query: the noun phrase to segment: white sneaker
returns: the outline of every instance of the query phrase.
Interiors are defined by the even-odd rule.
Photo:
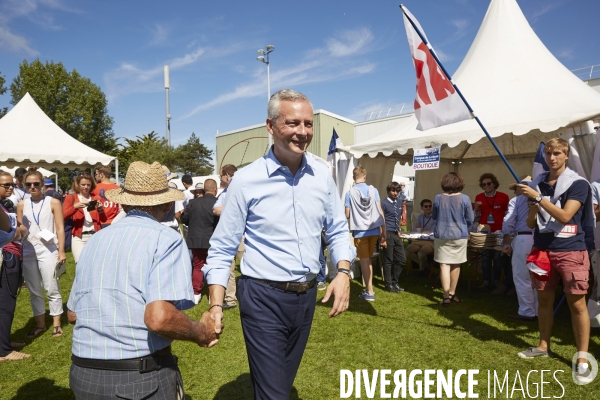
[[[202,294],[197,294],[199,295],[194,295],[194,302],[195,304],[199,304],[201,300]]]

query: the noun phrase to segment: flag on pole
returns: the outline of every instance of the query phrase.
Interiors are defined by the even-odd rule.
[[[533,163],[532,174],[532,178],[534,178],[540,174],[549,171],[549,168],[546,162],[545,157],[545,143],[541,142],[538,147],[538,149]]]
[[[415,114],[419,122],[417,130],[425,130],[454,123],[472,118],[471,114],[452,84],[448,79],[440,66],[432,55],[433,49],[429,44],[424,32],[419,23],[406,8],[402,6],[404,22],[411,53],[416,72],[416,97],[414,103]],[[423,37],[427,44],[420,37]],[[419,30],[421,35],[415,29]]]
[[[343,144],[337,133],[333,127],[333,131],[329,146],[328,153],[327,152],[328,157],[327,157],[329,162],[330,158],[333,160],[333,158],[332,158],[336,151],[337,146],[338,147],[342,147],[344,145]]]

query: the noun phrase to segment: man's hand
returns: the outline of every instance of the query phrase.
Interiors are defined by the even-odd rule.
[[[348,309],[350,292],[350,278],[347,274],[339,273],[337,275],[329,285],[322,301],[322,303],[328,302],[331,295],[333,294],[334,298],[334,303],[328,317],[335,317]],[[349,264],[348,264],[342,268],[349,268]]]
[[[222,319],[222,313],[219,319],[219,334],[217,331],[215,319],[211,313],[207,311],[203,313],[200,322],[204,325],[199,333],[197,344],[202,347],[211,347],[217,344],[220,336],[220,332],[222,332],[223,326],[221,321]]]
[[[387,248],[387,239],[385,235],[380,235],[380,247],[383,248]]]
[[[502,248],[502,251],[506,254],[510,256],[512,253],[512,248],[510,244],[504,244]]]
[[[60,264],[64,264],[66,260],[66,255],[64,251],[62,252],[59,251],[58,254],[58,261]]]
[[[525,184],[518,184],[517,187],[522,193],[523,195],[532,200],[536,199],[534,198],[541,195],[536,191],[536,190]]]

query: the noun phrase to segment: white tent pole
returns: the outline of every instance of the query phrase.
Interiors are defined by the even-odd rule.
[[[119,178],[119,165],[118,158],[115,158],[115,177],[116,175],[115,181],[117,185],[120,185]]]
[[[55,187],[57,191],[59,189],[58,182],[58,173],[59,172],[55,173],[55,185],[56,185]]]

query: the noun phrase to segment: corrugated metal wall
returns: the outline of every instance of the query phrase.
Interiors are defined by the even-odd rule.
[[[217,162],[216,169],[226,164],[233,164],[238,167],[242,167],[247,165],[266,154],[268,150],[268,134],[265,124],[236,132],[216,137]],[[317,112],[314,117],[313,139],[307,151],[326,159],[333,129],[334,127],[344,145],[350,145],[354,143],[354,126],[351,122],[344,121],[322,112]],[[255,137],[264,137],[262,138],[249,139]],[[242,142],[245,138],[250,140]]]

